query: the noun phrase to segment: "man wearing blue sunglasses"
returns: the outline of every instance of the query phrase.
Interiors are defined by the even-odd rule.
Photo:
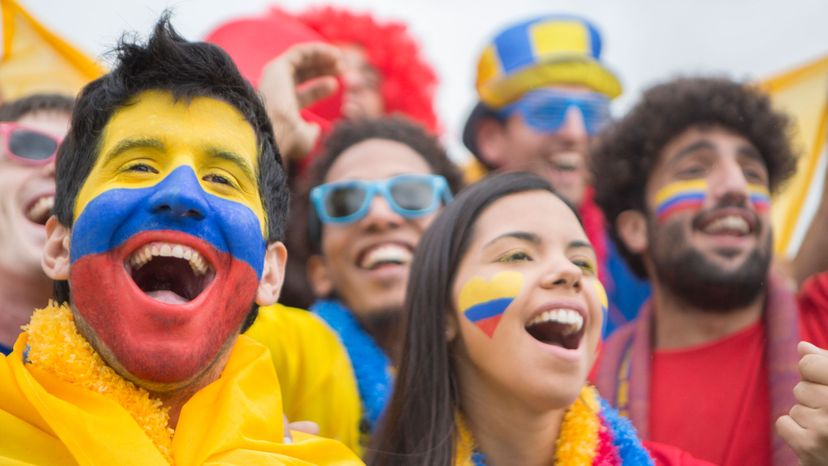
[[[351,427],[364,441],[375,425],[391,394],[394,372],[401,348],[401,314],[413,252],[425,230],[461,185],[461,176],[437,141],[420,127],[402,118],[392,118],[341,123],[333,130],[309,174],[308,191],[297,195],[293,206],[298,218],[307,218],[306,229],[298,226],[290,232],[302,237],[289,239],[289,250],[295,261],[307,264],[307,282],[297,283],[300,273],[288,271],[286,287],[293,290],[312,289],[315,301],[308,307],[335,332],[348,354],[351,366],[342,375],[340,367],[321,360],[313,364],[313,372],[338,372],[325,386],[302,387],[304,399],[313,391],[316,406],[329,406],[336,416],[302,410],[295,411],[296,420],[315,420],[323,431],[332,432],[342,438],[353,437],[341,423],[349,419]],[[261,340],[267,340],[266,334],[283,329],[285,324],[264,325],[264,320],[253,327],[250,334]],[[352,375],[355,379],[358,396],[350,396],[351,388],[343,381]],[[293,385],[291,377],[279,375],[286,385]],[[306,353],[320,354],[315,349],[307,349]]]
[[[649,293],[646,284],[635,279],[615,253],[604,229],[603,217],[594,202],[587,160],[588,141],[610,119],[609,102],[622,93],[622,87],[616,75],[601,61],[602,43],[600,33],[589,20],[570,15],[545,15],[512,25],[500,31],[482,52],[478,62],[476,86],[480,100],[467,120],[463,133],[463,142],[476,158],[465,171],[469,182],[491,170],[516,170],[529,171],[545,177],[557,191],[577,207],[600,264],[600,276],[609,293],[611,303],[606,328],[610,331],[631,318]],[[615,292],[624,289],[623,297]]]

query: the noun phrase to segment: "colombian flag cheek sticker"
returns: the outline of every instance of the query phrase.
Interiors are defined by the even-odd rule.
[[[597,298],[598,297],[602,312],[605,318],[608,311],[608,297],[604,287],[599,280],[593,280]]]
[[[479,277],[473,277],[463,286],[459,298],[459,307],[464,316],[484,332],[488,337],[492,336],[498,325],[504,312],[520,292],[523,286],[523,275],[517,272],[508,271],[498,273],[489,280]]]
[[[604,287],[600,281],[596,279],[593,282],[594,289],[600,305],[602,313],[602,320],[603,322],[601,335],[605,335],[608,318],[608,297]]]
[[[750,183],[748,186],[748,190],[751,203],[755,210],[759,213],[766,213],[770,208],[770,197],[768,188],[759,184]]]
[[[706,180],[691,180],[671,183],[659,190],[655,196],[656,210],[656,214],[658,221],[663,222],[669,217],[676,213],[688,210],[698,210],[702,207],[706,194],[708,186]]]

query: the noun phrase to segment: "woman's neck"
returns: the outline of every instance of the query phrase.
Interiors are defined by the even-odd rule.
[[[487,466],[501,466],[518,464],[528,466],[548,466],[554,463],[556,442],[566,409],[542,411],[534,409],[517,399],[507,390],[500,390],[473,374],[474,368],[458,368],[461,404],[461,408],[475,441],[476,449],[485,455]]]

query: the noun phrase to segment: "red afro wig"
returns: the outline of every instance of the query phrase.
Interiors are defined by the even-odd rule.
[[[354,43],[364,48],[368,62],[378,70],[382,78],[381,93],[387,114],[399,113],[409,117],[423,125],[432,133],[437,134],[440,128],[433,104],[438,81],[436,74],[430,65],[422,57],[417,43],[408,33],[406,26],[400,22],[379,23],[369,14],[357,14],[343,9],[328,7],[315,7],[295,15],[303,23],[326,39],[329,43]]]

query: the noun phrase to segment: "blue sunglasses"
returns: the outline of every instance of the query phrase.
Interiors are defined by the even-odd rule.
[[[583,94],[576,94],[547,89],[539,89],[525,94],[517,101],[498,111],[500,117],[507,118],[516,113],[520,114],[528,126],[540,132],[551,133],[559,130],[564,123],[568,112],[571,107],[577,108],[581,113],[586,130],[589,135],[595,135],[610,118],[609,105],[609,99],[602,95],[593,93]]]
[[[415,218],[434,212],[442,203],[446,204],[453,199],[445,177],[437,175],[399,175],[385,180],[371,181],[354,180],[328,183],[313,188],[310,193],[311,201],[320,220],[325,223],[350,223],[358,221],[367,214],[375,196],[380,193],[395,212],[407,218]]]

